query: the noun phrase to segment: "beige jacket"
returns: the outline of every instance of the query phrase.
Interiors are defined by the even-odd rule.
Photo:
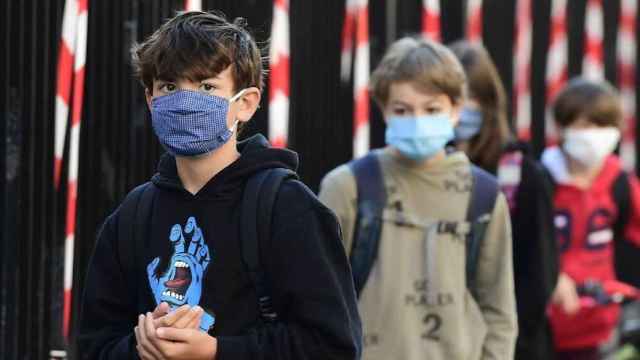
[[[517,326],[512,264],[512,245],[509,212],[504,196],[499,193],[485,237],[481,243],[476,278],[477,299],[466,289],[465,256],[465,218],[470,197],[471,180],[469,159],[462,153],[457,152],[421,171],[389,149],[377,150],[388,196],[378,257],[359,299],[359,307],[363,322],[365,344],[363,360],[385,359],[473,360],[482,359],[513,359]],[[356,218],[356,201],[357,195],[355,179],[347,164],[334,170],[326,176],[321,185],[320,199],[337,214],[343,231],[345,249],[350,252]],[[439,233],[437,224],[441,221],[460,222],[459,233]]]

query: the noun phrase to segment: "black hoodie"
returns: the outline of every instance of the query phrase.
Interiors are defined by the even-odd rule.
[[[137,314],[153,311],[159,301],[167,301],[173,304],[199,304],[216,322],[208,332],[218,340],[218,360],[241,359],[359,359],[361,347],[361,328],[349,264],[340,241],[340,231],[335,216],[318,201],[313,193],[299,181],[289,180],[281,187],[274,208],[271,241],[261,243],[261,258],[275,309],[281,318],[276,324],[267,324],[260,321],[256,292],[243,263],[239,240],[240,205],[246,181],[256,172],[269,168],[282,167],[295,170],[298,164],[297,155],[290,151],[269,148],[263,136],[256,136],[239,144],[240,158],[217,174],[195,196],[185,190],[177,174],[175,158],[165,154],[160,160],[158,171],[151,180],[154,187],[153,204],[146,220],[150,226],[135,255],[135,270],[127,274],[118,249],[118,227],[131,220],[120,217],[122,205],[106,220],[98,237],[95,251],[89,266],[83,299],[78,343],[81,357],[88,359],[138,359],[133,329],[137,324]],[[138,289],[133,295],[129,289]]]

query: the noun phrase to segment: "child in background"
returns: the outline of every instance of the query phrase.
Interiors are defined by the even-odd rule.
[[[456,139],[456,145],[460,150],[464,151],[473,163],[491,173],[497,174],[498,163],[511,137],[507,120],[506,101],[506,94],[495,67],[489,55],[481,45],[472,44],[465,41],[459,41],[449,46],[463,66],[467,79],[468,96],[462,108],[460,120],[455,129]]]
[[[620,312],[619,305],[613,304],[586,308],[580,306],[577,289],[589,282],[605,284],[616,279],[614,264],[614,241],[628,241],[640,246],[640,186],[636,178],[623,172],[619,159],[613,153],[620,139],[621,106],[619,98],[612,86],[605,82],[598,82],[577,78],[570,81],[557,97],[553,106],[554,120],[559,130],[560,146],[547,149],[541,157],[555,184],[554,207],[560,257],[560,275],[549,314],[553,332],[557,359],[575,359],[586,360],[602,358],[601,348],[608,342],[612,341]],[[615,189],[621,186],[629,190],[626,199],[617,199]],[[629,206],[622,207],[623,202],[628,202]]]
[[[337,214],[342,227],[345,247],[350,255],[364,328],[364,359],[445,360],[512,359],[517,331],[512,269],[511,234],[508,206],[493,177],[480,169],[473,167],[464,153],[445,147],[453,138],[465,97],[465,76],[462,67],[451,51],[442,45],[422,39],[403,38],[393,44],[373,73],[371,83],[373,96],[383,113],[386,125],[386,148],[372,151],[365,157],[339,167],[327,175],[321,184],[320,199]],[[473,208],[483,208],[481,220],[469,215]],[[476,231],[481,222],[485,231]]]
[[[515,360],[529,359],[534,360],[552,358],[553,346],[551,334],[545,314],[558,277],[558,256],[553,219],[552,190],[542,165],[532,156],[528,147],[523,143],[512,142],[507,121],[507,107],[505,91],[495,67],[488,53],[482,45],[459,41],[449,46],[461,62],[467,77],[468,97],[462,109],[456,131],[456,146],[467,154],[472,162],[488,171],[496,174],[509,203],[513,233],[513,246],[514,276],[518,317],[518,336]]]

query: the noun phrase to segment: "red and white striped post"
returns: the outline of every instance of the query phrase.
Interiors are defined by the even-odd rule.
[[[188,11],[202,11],[202,0],[185,0],[185,10]]]
[[[423,0],[422,21],[422,35],[427,39],[439,42],[441,41],[440,8],[440,0]]]
[[[356,0],[346,0],[343,26],[342,31],[341,58],[341,79],[343,83],[349,83],[351,75],[353,58],[354,38],[357,13],[357,5]]]
[[[353,154],[354,158],[358,158],[367,154],[370,148],[370,132],[369,115],[370,111],[369,88],[370,63],[369,27],[368,4],[368,0],[356,0],[356,19],[355,42],[356,50],[355,54],[354,77],[354,127]]]
[[[353,144],[353,158],[364,156],[370,149],[369,100],[369,72],[370,72],[368,0],[346,0],[345,11],[342,33],[341,68],[341,80],[348,84],[351,77],[353,57],[355,48],[354,81]]]
[[[549,49],[547,55],[546,82],[546,134],[548,142],[553,143],[557,142],[557,133],[553,120],[551,108],[554,100],[567,81],[568,77],[568,52],[567,29],[567,0],[552,0],[551,23]]]
[[[77,0],[68,0],[65,4],[58,58],[55,106],[54,163],[54,185],[58,189],[60,180],[66,131],[71,98],[75,48],[77,27],[76,26],[78,10],[78,4]]]
[[[623,135],[620,153],[623,164],[626,170],[631,172],[635,170],[636,155],[635,152],[636,108],[636,83],[635,79],[636,73],[636,20],[638,9],[638,5],[637,0],[621,0],[617,49],[618,61],[618,82],[619,86],[623,112],[623,122],[622,127]]]
[[[64,265],[63,333],[68,338],[70,326],[72,295],[74,256],[74,245],[76,225],[77,191],[77,186],[79,162],[80,128],[83,102],[88,24],[88,0],[69,0],[65,5],[65,11],[63,21],[63,31],[59,58],[56,103],[55,163],[54,181],[59,187],[60,174],[69,106],[71,106],[70,150],[68,172]]]
[[[518,0],[516,11],[516,36],[514,50],[514,102],[514,115],[516,119],[516,127],[518,137],[528,141],[531,137],[530,124],[531,126],[531,106],[530,83],[530,61],[532,53],[532,30],[531,7],[531,0]]]
[[[281,148],[286,147],[288,142],[289,116],[290,63],[289,22],[289,0],[274,0],[274,8],[271,35],[270,62],[269,101],[269,136],[272,146]]]
[[[587,4],[585,20],[585,32],[583,65],[582,72],[584,77],[594,80],[600,80],[604,79],[604,51],[603,46],[604,24],[602,0],[588,0]]]
[[[473,42],[482,42],[483,30],[483,21],[482,0],[467,0],[466,19],[466,37],[468,41]]]

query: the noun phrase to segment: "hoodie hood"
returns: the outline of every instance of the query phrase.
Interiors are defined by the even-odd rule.
[[[298,156],[295,152],[285,149],[278,149],[272,148],[266,138],[262,135],[258,134],[238,143],[237,147],[241,156],[213,177],[196,195],[200,197],[215,197],[222,196],[244,185],[246,180],[259,171],[271,168],[284,168],[296,171],[298,167]],[[157,173],[152,177],[151,181],[160,188],[176,191],[186,191],[183,186],[178,175],[175,157],[165,152],[160,159],[157,169]]]

